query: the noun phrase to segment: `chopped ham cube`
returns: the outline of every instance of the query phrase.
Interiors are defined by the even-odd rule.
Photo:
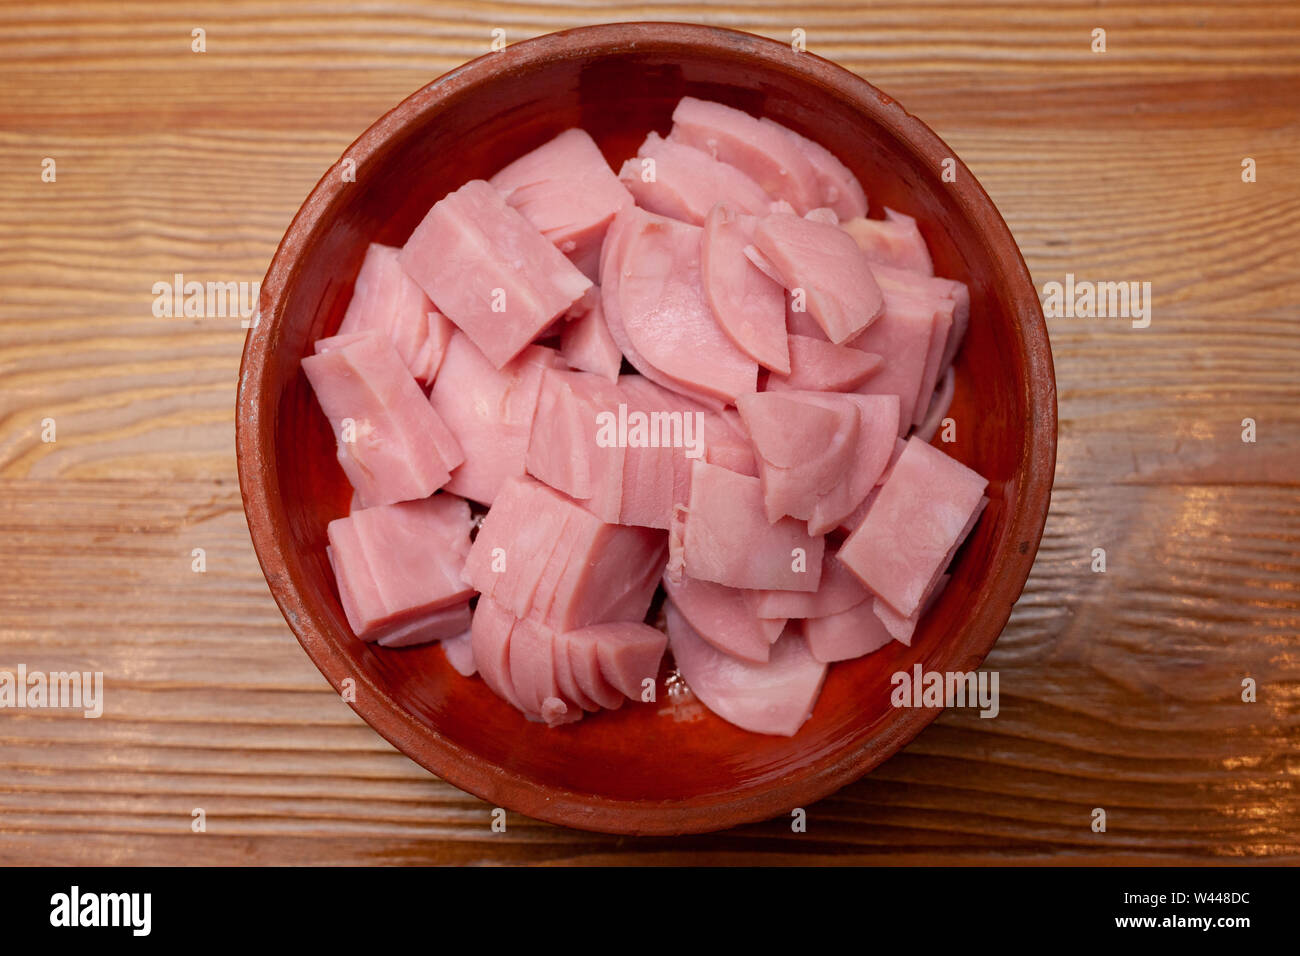
[[[440,494],[427,499],[366,508],[328,524],[329,556],[348,623],[358,638],[400,647],[453,636],[465,630],[469,623],[467,603],[474,591],[461,579],[461,568],[469,550],[471,521],[468,503],[454,495]]]
[[[873,652],[889,644],[894,639],[874,611],[874,599],[870,597],[849,609],[825,616],[803,620],[803,633],[812,656],[815,660],[826,663],[857,658]]]
[[[602,674],[599,647],[602,632],[597,628],[581,628],[557,634],[557,647],[566,653],[569,671],[578,692],[602,709],[618,709],[627,698]],[[557,674],[562,674],[561,666],[557,664]]]
[[[669,645],[680,674],[696,697],[721,718],[743,729],[758,733],[792,737],[811,715],[825,679],[826,665],[814,659],[804,638],[789,630],[772,645],[769,661],[761,663],[745,661],[718,650],[703,640],[670,601],[666,606]]]
[[[450,471],[463,461],[463,451],[384,335],[369,331],[316,342],[317,354],[302,359],[302,367],[336,435],[338,460],[364,507],[425,498],[448,482]]]
[[[656,681],[661,661],[667,646],[667,638],[664,632],[640,622],[610,622],[590,625],[577,631],[579,640],[592,640],[597,648],[597,657],[601,676],[628,700],[641,701],[645,680]]]
[[[771,644],[779,637],[785,621],[774,614],[771,620],[761,620],[750,602],[749,592],[669,572],[664,575],[662,584],[668,597],[702,638],[719,650],[742,659],[761,663],[769,660]],[[769,592],[774,593],[800,593],[796,592]]]
[[[930,608],[950,579],[950,575],[941,574],[931,586],[924,599],[920,608],[909,617],[900,616],[884,601],[877,597],[872,600],[872,608],[874,613],[894,639],[910,647],[913,634],[921,616]]]
[[[833,554],[824,558],[820,587],[814,592],[801,592],[770,590],[746,592],[750,606],[761,619],[798,619],[826,617],[849,609],[873,596],[841,561],[833,559]]]
[[[517,211],[506,204],[499,192],[483,180],[472,180],[434,205],[409,238],[399,257],[401,264],[443,313],[474,342],[498,370],[507,364],[591,287],[592,283]]]
[[[576,128],[571,128],[502,169],[489,182],[503,194],[507,203],[518,211],[593,281],[597,278],[601,243],[609,224],[619,208],[633,203],[632,197],[619,181],[588,133]]]
[[[422,290],[403,270],[398,260],[400,249],[372,242],[368,248],[354,285],[352,296],[337,334],[341,336],[358,332],[373,331],[385,335],[394,347],[414,378],[425,384],[432,381],[438,370],[454,327],[434,306]]]
[[[475,501],[491,505],[506,478],[524,475],[528,444],[536,410],[543,369],[563,366],[563,361],[555,350],[537,346],[530,346],[503,369],[497,370],[468,337],[458,331],[449,344],[444,362],[428,400],[455,436],[464,453],[464,461],[452,474],[446,489]]]
[[[697,460],[692,466],[690,498],[684,524],[682,551],[685,573],[699,579],[738,588],[816,591],[820,579],[824,538],[809,536],[805,524],[789,517],[769,524],[765,514],[761,481]]]
[[[837,556],[872,590],[904,618],[913,615],[933,582],[942,573],[957,546],[973,524],[972,517],[982,505],[987,481],[972,470],[915,437],[907,443],[863,521],[844,543]]]
[[[696,147],[744,172],[775,199],[787,201],[799,215],[821,204],[818,177],[811,162],[787,130],[772,123],[765,124],[747,113],[719,103],[684,97],[674,110],[670,140]]]
[[[928,248],[914,218],[886,208],[884,220],[873,220],[860,217],[841,222],[841,228],[851,236],[859,247],[872,262],[907,270],[928,277],[934,275],[933,263]]]
[[[599,375],[612,383],[617,383],[622,361],[622,354],[610,334],[605,321],[597,289],[597,298],[589,309],[565,325],[561,332],[560,353],[569,367]]]
[[[473,612],[471,631],[471,640],[474,659],[480,674],[493,692],[520,710],[525,709],[516,693],[511,679],[510,658],[510,639],[516,620],[509,610],[490,598],[487,594],[482,594]]]
[[[631,363],[645,375],[664,387],[713,399],[715,408],[757,388],[757,363],[735,345],[717,323],[703,293],[700,258],[702,229],[630,207],[617,215],[607,241],[602,270],[603,307],[611,336]]]
[[[766,118],[762,118],[759,123],[774,127],[793,139],[797,147],[809,162],[813,169],[819,192],[818,201],[820,205],[830,208],[840,220],[866,216],[868,208],[867,198],[861,184],[851,171],[824,146]]]
[[[831,343],[842,344],[872,324],[882,313],[883,298],[866,258],[847,234],[838,227],[788,214],[773,214],[759,221],[754,233],[754,246],[771,265],[784,288],[796,293],[802,289],[808,310]]]
[[[834,344],[821,338],[792,334],[787,337],[790,370],[787,375],[771,374],[765,389],[769,391],[796,390],[850,391],[878,372],[884,362],[883,357],[854,347]]]
[[[743,212],[753,215],[767,214],[769,199],[763,188],[740,170],[697,148],[671,139],[666,140],[652,131],[638,150],[637,156],[627,160],[619,171],[619,179],[641,207],[649,212],[697,225],[702,225],[710,209],[718,202],[726,202]]]
[[[589,373],[550,369],[544,373],[526,462],[527,472],[555,489],[582,501],[585,507],[604,522],[618,523],[621,514],[626,446],[603,441],[602,417],[607,416],[617,419],[619,404],[625,400],[619,387]]]
[[[744,254],[745,247],[752,244],[757,218],[740,214],[725,203],[717,203],[705,219],[701,253],[701,268],[704,293],[716,322],[742,351],[764,367],[783,374],[790,374],[791,362],[787,345],[784,292],[781,286],[758,269]]]
[[[950,301],[890,293],[885,299],[885,308],[879,320],[851,341],[852,346],[867,352],[888,357],[881,370],[857,387],[857,393],[876,395],[896,394],[900,401],[899,435],[904,435],[912,425],[932,355],[931,344],[942,323],[942,309],[952,306]]]

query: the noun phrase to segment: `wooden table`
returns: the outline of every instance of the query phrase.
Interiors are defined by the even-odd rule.
[[[0,863],[941,862],[1215,863],[1300,861],[1300,323],[1300,136],[1300,7],[1295,4],[972,4],[917,2],[719,5],[420,2],[309,4],[237,2],[6,4],[0,18],[0,669],[105,671],[107,708],[97,721],[66,711],[0,710]],[[155,282],[259,280],[297,205],[340,152],[381,113],[442,72],[487,50],[496,27],[512,42],[591,19],[696,19],[782,38],[804,28],[809,49],[865,75],[930,124],[964,158],[1005,214],[1039,287],[1073,272],[1079,279],[1150,281],[1154,303],[1149,329],[1120,320],[1050,320],[1060,394],[1060,448],[1053,505],[1032,578],[987,666],[1001,672],[1002,713],[995,721],[950,711],[870,777],[813,807],[805,835],[780,820],[694,839],[626,839],[566,831],[510,814],[506,833],[491,833],[488,806],[440,782],[395,751],[340,702],[299,648],[271,600],[249,543],[235,476],[232,411],[243,332],[238,319],[154,317]],[[1257,182],[1242,182],[1243,157],[1257,162]],[[1095,27],[1106,29],[1107,52],[1091,52]],[[1108,812],[1106,833],[1090,828],[1095,807]],[[1242,442],[1243,418],[1256,421],[1257,442]],[[1257,682],[1257,702],[1241,701],[1245,677]],[[1106,572],[1093,572],[1093,549],[1106,549]],[[193,29],[204,29],[206,52],[192,52]],[[42,181],[44,158],[55,159],[56,181]],[[207,832],[191,831],[199,807]]]

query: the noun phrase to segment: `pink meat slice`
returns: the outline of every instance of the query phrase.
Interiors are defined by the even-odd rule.
[[[596,621],[643,620],[666,559],[666,537],[662,531],[603,523],[579,504],[531,478],[512,478],[506,482],[499,497],[484,519],[465,563],[464,578],[483,594],[505,593],[514,599],[507,608],[519,618],[527,617],[540,600],[538,585],[528,586],[529,581],[545,581],[556,576],[545,566],[560,553],[553,542],[561,526],[565,540],[565,565],[555,582],[543,622],[557,629],[573,629]],[[552,544],[537,575],[535,554],[549,535]],[[505,571],[493,571],[493,553],[507,557]]]
[[[739,394],[756,391],[757,363],[737,347],[716,322],[703,294],[700,264],[702,228],[653,215],[633,207],[620,213],[613,229],[626,216],[625,234],[619,238],[616,264],[605,263],[602,276],[615,268],[618,281],[604,281],[604,305],[611,335],[630,362],[646,375],[666,387],[684,387],[688,394],[709,396],[719,403],[733,402]],[[611,284],[617,304],[610,304]]]
[[[459,332],[454,335],[428,401],[445,422],[464,451],[464,462],[452,472],[447,489],[482,504],[492,504],[504,480],[524,474],[528,443],[536,410],[543,369],[564,365],[557,351],[539,346],[530,346],[503,369],[497,370],[467,336]]]
[[[784,288],[792,290],[802,289],[806,297],[807,309],[831,343],[842,344],[872,324],[882,313],[883,298],[866,258],[849,236],[838,227],[793,215],[777,213],[760,220],[754,232],[754,246],[774,268]]]
[[[511,682],[509,638],[517,620],[511,612],[484,594],[479,599],[474,611],[471,628],[471,640],[475,663],[480,674],[493,692],[520,710],[524,710]]]
[[[685,573],[699,579],[738,588],[815,591],[820,578],[824,539],[808,535],[805,524],[789,517],[770,524],[766,517],[760,480],[696,460],[692,465],[690,497],[683,530],[682,551]]]
[[[840,227],[853,238],[855,242],[871,261],[906,270],[925,276],[934,276],[934,269],[930,253],[914,218],[886,208],[884,220],[874,220],[860,217],[841,222]]]
[[[668,597],[700,636],[717,649],[742,659],[760,663],[769,660],[771,640],[770,625],[762,624],[748,596],[750,592],[680,575],[665,573],[662,584]]]
[[[337,348],[329,338],[316,343],[318,354],[302,359],[302,367],[337,437],[337,459],[365,507],[427,497],[448,482],[450,471],[463,461],[462,449],[386,338],[376,332],[345,337]]]
[[[803,632],[813,659],[826,663],[854,659],[873,652],[889,644],[894,639],[873,610],[874,598],[868,598],[849,609],[822,617],[803,620]]]
[[[606,416],[616,424],[622,393],[618,387],[590,373],[549,369],[544,374],[526,461],[528,473],[565,494],[583,501],[584,506],[604,522],[617,523],[620,519],[626,450],[601,417]]]
[[[900,455],[907,444],[906,440],[900,437],[895,437],[893,449],[884,470],[876,480],[876,484],[857,507],[840,522],[839,529],[847,534],[856,529],[861,523],[883,484]]]
[[[745,396],[739,400],[738,409],[757,452],[765,513],[770,523],[785,515],[806,520],[812,516],[820,499],[845,483],[859,440],[860,414],[856,405],[845,396],[835,394],[829,402],[807,401],[808,395],[824,393],[785,392],[764,392]]]
[[[592,308],[564,326],[561,332],[560,352],[566,363],[572,368],[596,374],[616,384],[621,367],[622,355],[610,334],[603,315],[603,311],[598,298]]]
[[[383,647],[398,648],[419,645],[452,637],[466,631],[472,622],[468,601],[437,611],[431,612],[419,619],[410,621],[389,631],[375,641]]]
[[[588,641],[596,647],[598,665],[601,677],[621,694],[631,700],[641,700],[643,682],[647,679],[655,681],[667,643],[666,634],[643,623],[626,621],[593,624],[569,633],[568,640],[582,643]]]
[[[925,614],[937,599],[951,577],[947,574],[941,574],[931,586],[917,612],[908,617],[899,616],[885,601],[877,597],[873,598],[872,607],[874,613],[894,639],[910,647],[914,632],[921,616]]]
[[[553,642],[556,635],[550,628],[531,618],[516,619],[511,632],[508,651],[511,683],[524,711],[535,716],[541,716],[543,703],[549,698],[558,697],[560,692],[555,677]]]
[[[814,659],[803,636],[788,631],[772,645],[770,659],[764,663],[745,661],[718,650],[703,640],[671,602],[666,605],[668,640],[677,668],[691,690],[708,708],[724,720],[751,732],[792,737],[811,715],[825,679],[826,665]]]
[[[791,367],[785,325],[785,297],[782,287],[760,271],[744,256],[744,248],[752,243],[757,220],[751,216],[745,216],[721,201],[711,209],[704,222],[701,252],[701,270],[705,297],[719,326],[744,353],[765,367],[787,375]]]
[[[438,370],[454,327],[447,318],[437,311],[423,291],[405,272],[398,261],[400,249],[372,242],[368,248],[354,285],[352,296],[338,331],[338,335],[369,331],[377,332],[386,336],[414,378],[425,385],[431,382]]]
[[[598,275],[600,247],[609,224],[619,208],[633,203],[632,197],[605,160],[594,140],[583,129],[571,128],[502,169],[490,181],[510,205],[573,262],[581,272],[594,281]]]
[[[968,327],[971,305],[969,287],[961,281],[933,276],[927,277],[911,271],[874,262],[870,265],[873,273],[886,296],[891,292],[947,299],[953,302],[952,315],[953,322],[945,347],[940,367],[945,370],[950,366]]]
[[[838,158],[821,144],[767,118],[761,118],[760,124],[774,127],[792,138],[798,148],[813,168],[818,189],[818,203],[834,211],[838,218],[843,219],[866,216],[868,208],[867,197],[858,179]]]
[[[540,717],[550,727],[554,727],[580,720],[583,712],[578,708],[569,704],[559,697],[549,697],[543,702]]]
[[[502,368],[591,287],[592,283],[486,181],[472,180],[434,205],[409,238],[399,257],[402,266],[437,306],[458,328],[465,332],[497,369]]]
[[[929,406],[929,401],[937,387],[939,379],[943,371],[941,364],[942,355],[953,325],[951,300],[945,300],[933,315],[933,327],[927,351],[926,359],[914,407],[911,424],[918,425],[924,418]]]
[[[857,393],[877,395],[892,394],[900,398],[899,436],[905,434],[912,424],[931,353],[930,346],[936,327],[936,316],[944,304],[928,298],[891,294],[886,297],[883,314],[872,326],[852,340],[853,347],[885,357],[886,361],[880,371],[857,387]]]
[[[570,670],[580,692],[604,709],[617,709],[623,705],[625,696],[605,678],[601,671],[599,656],[599,641],[602,634],[597,630],[583,628],[562,633],[560,639],[567,648]]]
[[[760,185],[771,197],[787,201],[800,215],[821,204],[816,170],[789,132],[773,123],[765,124],[745,112],[719,103],[684,96],[674,111],[670,140],[693,146],[739,169]]]
[[[771,590],[745,592],[751,608],[761,619],[798,619],[824,617],[844,611],[874,596],[847,567],[832,555],[824,557],[820,586],[815,592],[799,592]]]
[[[895,395],[869,395],[804,392],[801,396],[805,401],[827,403],[848,400],[857,406],[860,415],[858,438],[853,460],[849,466],[847,479],[833,488],[831,492],[819,498],[808,521],[810,534],[823,534],[833,529],[866,498],[887,466],[896,442],[899,404]]]
[[[461,675],[465,677],[473,676],[477,671],[477,667],[475,663],[472,644],[472,630],[468,629],[459,634],[442,640],[440,644],[451,666]]]
[[[766,391],[795,390],[848,391],[863,383],[880,369],[884,361],[883,357],[849,346],[833,344],[823,338],[815,338],[791,333],[787,336],[790,371],[785,375],[769,375]]]
[[[954,371],[950,366],[944,373],[937,388],[933,394],[920,424],[916,426],[915,433],[922,441],[930,442],[938,430],[950,407],[955,391],[955,378]]]
[[[916,611],[933,580],[943,571],[964,534],[969,531],[972,516],[981,505],[987,481],[972,470],[915,437],[909,440],[861,525],[846,539],[839,552],[839,559],[901,616],[908,617]]]
[[[569,643],[568,635],[574,632],[560,632],[555,634],[552,644],[554,675],[560,698],[575,705],[584,711],[593,712],[600,709],[600,704],[585,692],[577,682],[569,652]]]
[[[750,215],[763,215],[768,211],[769,199],[764,190],[742,171],[697,148],[671,139],[666,140],[652,131],[638,150],[637,156],[627,160],[619,171],[620,183],[634,196],[638,205],[652,213],[700,225],[716,202],[725,202]]]

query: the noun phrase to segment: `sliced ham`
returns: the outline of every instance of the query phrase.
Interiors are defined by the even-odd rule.
[[[570,633],[570,640],[591,641],[596,647],[598,664],[602,678],[629,700],[641,701],[645,681],[655,682],[667,644],[665,633],[641,622],[608,622],[594,624]]]
[[[455,436],[464,453],[464,461],[452,474],[447,489],[472,500],[491,505],[505,479],[524,474],[527,451],[544,368],[564,365],[556,350],[530,345],[516,359],[499,371],[464,333],[456,333],[449,344],[444,361],[428,400]]]
[[[749,592],[682,575],[666,573],[663,579],[663,586],[668,597],[700,636],[716,648],[735,657],[760,663],[769,660],[770,647],[784,625],[777,614],[770,615],[771,622],[762,621],[750,601]],[[757,592],[794,594],[801,592]]]
[[[544,373],[526,461],[528,473],[569,496],[581,500],[586,508],[603,521],[618,524],[621,513],[626,447],[607,434],[610,430],[601,420],[605,415],[617,422],[618,406],[625,401],[618,386],[586,372],[549,369]]]
[[[702,229],[633,208],[622,210],[611,229],[602,266],[603,307],[611,335],[626,357],[643,374],[665,387],[711,398],[717,407],[735,400],[738,395],[757,390],[757,362],[737,348],[715,320],[703,293],[700,265]]]
[[[388,340],[378,333],[366,332],[316,342],[317,354],[302,359],[302,368],[335,432],[338,460],[364,507],[426,498],[448,482],[451,470],[463,461],[463,453],[453,434],[426,400],[424,394]]]
[[[770,524],[765,514],[762,488],[759,479],[738,474],[697,460],[692,466],[690,497],[683,528],[682,557],[686,575],[731,587],[809,591],[816,590],[820,578],[824,539],[808,535],[805,523],[787,517]]]
[[[627,160],[619,171],[620,182],[635,198],[638,205],[650,212],[698,225],[702,224],[715,203],[726,202],[742,212],[754,215],[767,214],[769,201],[766,191],[742,171],[693,146],[662,137],[652,131],[638,150],[637,156]]]
[[[821,204],[817,174],[812,164],[787,130],[772,123],[765,124],[747,113],[719,103],[684,96],[674,111],[670,140],[696,147],[744,172],[773,198],[788,201],[799,215]]]
[[[405,272],[398,261],[399,249],[373,242],[368,248],[353,288],[352,296],[338,331],[338,335],[369,331],[377,332],[387,337],[414,378],[425,385],[431,382],[438,370],[454,327],[446,317],[437,311],[423,291]]]
[[[923,276],[934,276],[934,269],[930,253],[914,218],[886,208],[884,220],[874,220],[860,217],[841,222],[840,227],[851,236],[870,261],[916,273]]]
[[[972,470],[915,437],[909,440],[860,526],[846,539],[837,556],[873,591],[904,618],[913,614],[972,524],[972,517],[982,505],[987,481]]]
[[[708,708],[724,720],[751,732],[792,737],[811,715],[825,678],[826,665],[814,659],[805,640],[799,634],[788,631],[772,645],[770,659],[764,663],[744,661],[718,650],[703,640],[671,602],[666,605],[668,639],[677,668],[691,690]]]
[[[474,660],[472,641],[472,630],[468,629],[459,634],[442,640],[440,645],[450,664],[459,674],[465,677],[473,676],[478,670]]]
[[[560,353],[569,367],[599,375],[612,383],[617,383],[623,357],[607,328],[600,302],[598,297],[590,308],[564,326],[561,332]]]
[[[799,592],[774,590],[744,592],[753,612],[763,619],[798,619],[822,617],[840,613],[874,596],[843,563],[828,554],[824,559],[820,585],[815,592]]]
[[[704,221],[701,257],[702,280],[705,297],[719,326],[743,352],[764,367],[783,374],[790,374],[791,361],[787,345],[784,292],[781,286],[758,269],[744,254],[744,248],[752,243],[757,219],[739,213],[725,203],[717,203]]]
[[[602,633],[599,629],[581,628],[560,633],[557,638],[559,645],[566,649],[570,672],[579,693],[587,697],[602,709],[618,709],[627,698],[602,674],[600,662],[599,645]]]
[[[921,616],[926,613],[940,594],[950,578],[948,574],[941,574],[930,587],[918,611],[907,617],[900,616],[884,601],[877,597],[872,600],[872,610],[893,638],[903,644],[910,646],[913,634]]]
[[[486,181],[472,180],[434,205],[404,246],[398,260],[434,303],[500,369],[518,355],[544,329],[592,287],[592,283]]]
[[[510,205],[571,260],[581,272],[594,282],[598,275],[600,248],[609,224],[619,209],[634,202],[632,197],[606,162],[597,145],[584,130],[571,128],[502,169],[490,181]]]
[[[932,299],[891,294],[887,297],[882,315],[872,326],[852,340],[853,347],[887,357],[883,367],[855,389],[858,393],[877,395],[891,394],[899,397],[900,404],[899,435],[905,434],[912,424],[927,372],[927,365],[931,355],[930,345],[939,322],[936,318],[943,304]]]
[[[798,133],[767,118],[762,118],[759,122],[765,126],[774,127],[791,138],[813,168],[818,189],[818,203],[833,211],[840,220],[866,216],[868,208],[867,197],[858,179],[838,158],[822,145]]]
[[[384,647],[395,648],[414,646],[453,637],[466,631],[471,625],[471,614],[468,601],[437,611],[431,612],[418,620],[412,620],[393,628],[377,639],[376,643]]]
[[[869,598],[848,609],[834,614],[803,620],[803,633],[813,659],[826,663],[854,659],[873,652],[891,643],[893,637],[874,611],[874,598]]]
[[[486,595],[481,595],[474,610],[471,628],[471,641],[475,664],[481,677],[495,693],[520,710],[524,709],[514,689],[510,674],[510,637],[517,619],[510,611]]]
[[[789,371],[786,375],[771,374],[765,387],[767,391],[794,390],[848,391],[863,383],[880,369],[884,361],[883,357],[851,346],[833,344],[822,338],[791,334],[786,337],[788,341]]]
[[[916,436],[927,443],[931,441],[937,432],[951,405],[955,390],[955,378],[953,369],[949,367],[945,372],[931,399],[921,423],[915,429]]]
[[[754,233],[754,246],[771,263],[785,289],[804,291],[808,311],[831,342],[841,344],[866,329],[881,315],[884,299],[866,259],[851,238],[838,227],[788,214],[772,214],[759,221]]]
[[[925,295],[952,300],[952,325],[945,347],[940,367],[946,370],[951,364],[964,336],[969,323],[971,305],[969,287],[961,281],[938,277],[926,277],[911,271],[874,262],[870,266],[887,299],[891,292],[913,295]]]

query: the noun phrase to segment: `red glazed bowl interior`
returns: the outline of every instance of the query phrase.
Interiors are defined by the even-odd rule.
[[[678,24],[616,24],[576,29],[527,41],[473,61],[421,89],[371,127],[324,177],[293,220],[263,284],[260,318],[245,347],[238,403],[239,473],[253,541],[272,592],[307,653],[336,689],[353,680],[356,712],[404,753],[447,781],[501,806],[568,826],[623,833],[686,833],[719,829],[803,807],[866,772],[908,743],[938,712],[890,706],[890,676],[917,663],[936,672],[974,669],[991,649],[1024,585],[1043,530],[1054,467],[1056,411],[1051,357],[1038,299],[1016,245],[994,205],[958,159],[955,183],[941,182],[942,161],[954,155],[930,130],[860,78],[808,53],[744,33]],[[350,490],[335,459],[333,436],[299,367],[315,340],[337,329],[368,242],[400,245],[433,203],[471,178],[483,178],[571,125],[589,131],[616,169],[652,128],[667,134],[674,104],[685,94],[720,101],[779,121],[827,146],[850,166],[865,186],[874,212],[887,205],[918,217],[938,273],[970,283],[971,325],[956,365],[956,442],[941,447],[988,478],[991,503],[956,559],[954,577],[908,647],[896,643],[861,660],[832,665],[812,718],[792,739],[749,734],[661,690],[659,704],[633,704],[554,730],[529,722],[476,679],[457,676],[437,646],[390,650],[361,643],[348,630],[325,556],[326,524],[347,512]],[[355,183],[344,177],[346,159],[355,162]]]

